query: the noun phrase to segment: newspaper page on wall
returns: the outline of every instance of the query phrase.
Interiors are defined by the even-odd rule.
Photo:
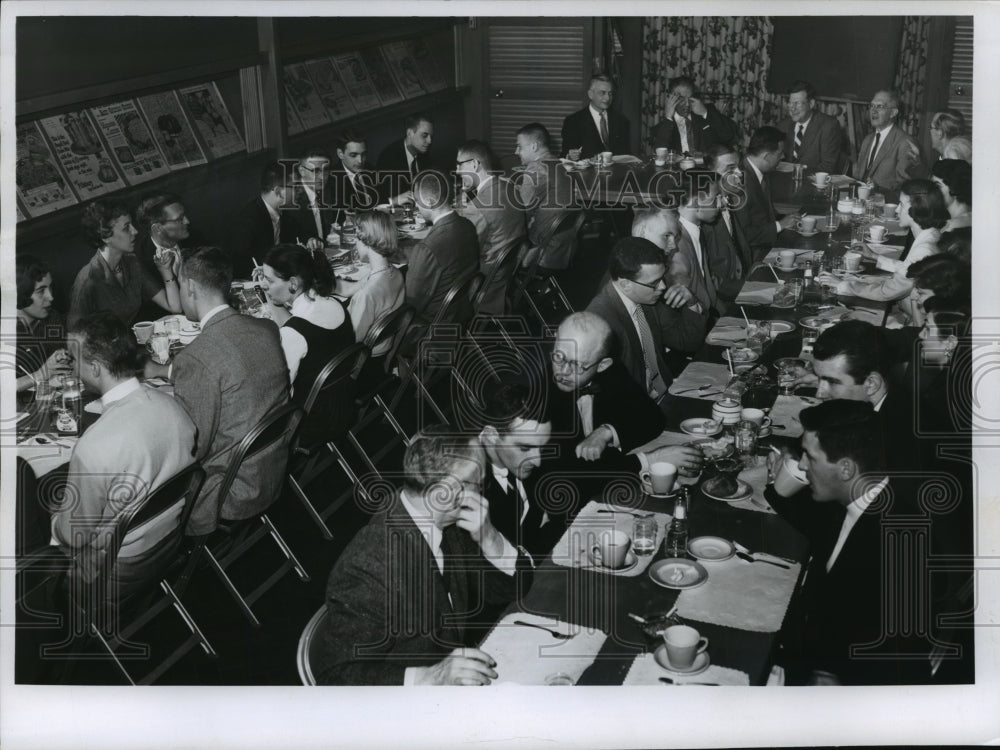
[[[389,105],[404,100],[400,93],[385,61],[378,48],[368,48],[359,52],[369,72],[371,79],[380,98],[383,106]]]
[[[168,173],[169,169],[133,99],[120,102],[94,107],[90,111],[98,127],[108,144],[127,181],[133,185],[145,182]]]
[[[44,118],[40,122],[54,152],[82,202],[105,193],[125,188],[126,184],[115,169],[111,157],[96,131],[86,112],[83,110]]]
[[[381,51],[389,69],[394,77],[400,91],[405,98],[412,98],[427,93],[420,78],[410,45],[404,40],[383,45]]]
[[[210,82],[180,89],[179,92],[182,103],[193,120],[212,157],[217,158],[245,150],[244,142],[214,82]]]
[[[336,121],[354,115],[356,111],[346,87],[337,72],[332,60],[328,58],[308,61],[305,64],[321,100],[332,120]]]
[[[381,102],[362,59],[356,52],[351,52],[332,57],[338,71],[347,88],[357,112],[361,112],[380,107]]]
[[[145,116],[149,129],[164,155],[171,170],[178,170],[200,164],[206,163],[207,159],[196,139],[191,124],[174,91],[164,91],[137,98],[140,108]]]
[[[448,83],[439,65],[431,51],[422,39],[413,39],[408,42],[423,84],[427,91],[436,91],[447,87]]]
[[[286,100],[291,102],[305,130],[309,130],[329,124],[330,119],[303,64],[298,63],[284,66],[283,73]]]
[[[32,217],[44,215],[76,204],[77,200],[50,147],[44,137],[36,121],[16,126],[16,157],[15,178],[17,195],[21,200],[25,211]]]

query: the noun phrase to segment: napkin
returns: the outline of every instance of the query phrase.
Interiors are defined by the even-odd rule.
[[[780,161],[774,171],[785,173],[793,172],[795,167],[793,163],[784,161]]]
[[[699,683],[703,682],[734,686],[749,686],[749,677],[747,673],[734,669],[714,665],[710,665],[705,671],[698,674],[685,677],[672,672],[668,672],[657,663],[652,652],[637,656],[629,670],[622,684],[627,686],[658,685],[665,687],[672,687],[659,682],[659,678],[668,677],[677,683],[694,682]],[[712,650],[709,643],[709,652]]]
[[[774,209],[777,214],[785,215],[798,214],[800,213],[802,208],[801,204],[781,203],[774,203]]]
[[[768,474],[765,456],[754,456],[754,464],[739,474],[739,478],[747,483],[752,488],[752,494],[750,498],[728,504],[741,509],[770,514],[776,514],[764,498],[764,492],[767,482]]]
[[[692,361],[673,382],[667,391],[672,394],[691,389],[696,389],[680,395],[690,398],[702,398],[713,401],[717,400],[720,396],[719,391],[724,390],[732,376],[728,366],[724,364]],[[696,390],[705,384],[710,384],[711,387],[702,391]]]
[[[874,243],[867,243],[867,246],[873,253],[893,259],[898,260],[902,253],[903,247],[895,245],[890,245]]]
[[[70,447],[59,446],[53,443],[40,444],[36,441],[34,436],[17,444],[17,455],[28,462],[36,476],[40,477],[58,467],[69,462],[72,450],[78,441],[79,437],[58,435],[51,433],[41,433],[39,436],[47,440],[56,441]]]
[[[792,594],[798,579],[801,566],[796,563],[785,569],[763,562],[749,562],[735,556],[727,560],[714,562],[702,562],[710,574],[706,583],[698,587],[682,591],[677,600],[678,613],[682,618],[758,632],[775,632],[780,629]]]
[[[879,327],[883,323],[885,316],[885,310],[874,309],[860,306],[856,306],[850,313],[849,317],[853,319],[868,322]]]
[[[618,164],[641,164],[643,160],[633,155],[614,155],[612,158],[612,162]]]
[[[746,337],[746,323],[742,318],[726,316],[719,319],[706,337],[706,343],[713,345],[729,346],[735,343],[741,343],[745,341]]]
[[[798,418],[799,413],[803,408],[821,403],[818,399],[794,396],[778,395],[769,414],[774,426],[779,425],[783,428],[772,427],[774,435],[790,438],[796,438],[801,436],[803,431]]]
[[[522,612],[514,612],[501,619],[480,645],[480,649],[494,658],[498,677],[495,684],[512,683],[531,685],[545,685],[547,676],[557,673],[567,674],[575,683],[594,660],[607,638],[606,633],[550,618]],[[571,640],[560,640],[537,628],[514,625],[515,620],[537,624],[565,634],[575,634]]]
[[[829,180],[835,185],[833,186],[841,187],[855,183],[857,180],[845,174],[830,175]]]
[[[770,305],[773,300],[775,291],[779,285],[775,282],[746,281],[736,300],[736,304],[753,304]]]
[[[598,537],[604,530],[613,528],[626,532],[631,538],[634,519],[633,512],[643,513],[639,509],[590,501],[580,512],[552,551],[553,562],[563,567],[581,568],[604,574],[625,577],[635,577],[641,575],[651,562],[653,555],[637,558],[637,563],[633,568],[622,570],[611,570],[594,566],[590,560],[589,554]],[[662,539],[671,521],[670,514],[653,513],[658,525],[657,544]],[[621,512],[611,513],[597,512],[600,510],[615,510]]]
[[[802,262],[806,260],[812,260],[817,254],[822,255],[823,250],[810,250],[798,248],[793,248],[775,247],[760,261],[766,264],[771,264],[778,265],[780,259],[779,252],[786,250],[791,250],[796,252],[796,263]]]

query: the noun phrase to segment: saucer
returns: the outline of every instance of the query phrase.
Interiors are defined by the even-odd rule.
[[[707,650],[702,652],[696,656],[691,666],[686,669],[675,668],[669,661],[666,644],[662,644],[655,649],[654,653],[654,657],[656,661],[663,669],[676,675],[691,676],[699,674],[707,670],[710,665],[710,658]]]
[[[679,426],[682,432],[690,435],[705,436],[711,436],[716,435],[722,431],[722,425],[719,421],[706,418],[690,418],[681,422]]]
[[[732,496],[726,497],[714,495],[704,487],[712,482],[711,478],[702,485],[701,490],[706,497],[724,502],[738,502],[746,499],[752,496],[752,489],[749,484],[742,480],[737,479],[737,484],[738,488],[736,494]]]
[[[682,590],[696,587],[704,583],[708,577],[708,572],[699,562],[681,558],[666,558],[653,563],[648,569],[648,574],[655,584],[663,587],[676,590]]]
[[[760,355],[750,349],[745,347],[738,348],[739,353],[733,361],[734,364],[741,363],[748,363],[756,361]],[[722,353],[722,358],[728,361],[730,359],[731,349],[725,349]]]
[[[819,230],[814,229],[813,231],[809,232],[804,231],[800,230],[796,230],[801,236],[806,237],[810,237],[820,233]]]
[[[772,336],[776,334],[788,333],[795,330],[795,324],[784,320],[770,320]]]
[[[884,244],[890,235],[887,231],[881,239],[876,239],[870,232],[866,232],[865,235],[866,239],[871,242],[877,244]]]
[[[795,271],[799,266],[795,263],[789,266],[785,266],[775,263],[774,267],[778,270],[786,272],[790,272]]]
[[[627,554],[623,565],[618,568],[614,568],[603,565],[596,561],[592,550],[587,553],[587,558],[591,568],[596,570],[617,573],[626,572],[635,568],[638,563],[638,557],[634,551],[630,549]]]
[[[689,540],[687,547],[689,552],[698,560],[713,562],[727,560],[734,556],[736,550],[732,542],[721,537],[713,536],[702,536]]]

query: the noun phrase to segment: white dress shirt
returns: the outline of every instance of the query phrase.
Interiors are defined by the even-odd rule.
[[[691,237],[692,243],[699,266],[704,274],[705,266],[702,249],[700,241],[700,225],[695,224],[682,216],[678,218],[683,227]]]
[[[754,172],[757,178],[759,183],[763,186],[764,180],[764,175],[753,161],[752,159],[748,158],[746,160]],[[776,220],[775,224],[777,232],[780,233],[782,229],[780,222]]]
[[[675,111],[673,118],[677,127],[680,140],[681,148],[681,152],[689,153],[691,150],[688,137],[688,129],[691,123],[684,117]]]

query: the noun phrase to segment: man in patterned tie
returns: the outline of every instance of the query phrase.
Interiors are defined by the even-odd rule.
[[[900,112],[898,95],[889,89],[876,92],[870,105],[870,120],[875,132],[867,135],[861,144],[853,175],[857,179],[873,184],[878,192],[885,194],[886,200],[894,202],[898,200],[900,186],[908,179],[924,176],[919,147],[912,137],[901,130],[895,123]]]
[[[784,154],[787,161],[804,164],[810,171],[836,172],[841,163],[843,138],[839,122],[833,117],[816,110],[815,91],[810,83],[799,80],[789,86],[787,107],[790,116],[776,126],[786,134]]]

